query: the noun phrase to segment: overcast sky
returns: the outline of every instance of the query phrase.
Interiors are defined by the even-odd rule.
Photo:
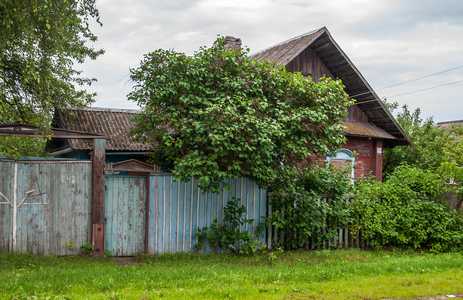
[[[322,1],[300,0],[143,0],[99,0],[97,4],[104,27],[94,27],[99,39],[97,46],[105,49],[106,53],[95,61],[88,62],[82,67],[87,75],[99,79],[94,88],[98,95],[95,107],[136,108],[135,104],[128,101],[126,96],[130,89],[129,68],[137,66],[143,54],[159,48],[172,49],[190,54],[202,45],[210,45],[218,34],[240,37],[245,45],[255,52],[287,39],[326,25],[335,39],[381,97],[389,97],[414,108],[421,107],[425,116],[433,116],[436,121],[463,119],[463,67],[456,70],[397,87],[384,89],[385,86],[463,65],[463,0],[329,0]],[[461,82],[409,95],[399,95],[461,80]]]

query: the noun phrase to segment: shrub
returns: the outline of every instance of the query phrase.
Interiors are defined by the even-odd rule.
[[[93,250],[93,246],[92,245],[88,243],[83,243],[85,244],[81,245],[80,250],[81,255],[88,255],[92,254]]]
[[[352,102],[345,90],[341,81],[328,78],[313,81],[310,76],[289,72],[283,67],[250,58],[246,49],[239,51],[226,49],[224,37],[219,37],[210,48],[203,47],[190,56],[170,50],[157,50],[145,55],[139,67],[131,69],[131,78],[134,82],[133,90],[128,97],[143,109],[136,119],[136,135],[141,141],[154,145],[154,159],[160,158],[178,179],[186,180],[195,176],[201,188],[217,190],[224,179],[240,177],[250,177],[263,186],[268,186],[278,175],[278,169],[281,163],[294,166],[310,155],[324,154],[330,149],[339,147],[345,142],[342,123]]]
[[[217,219],[214,220],[210,226],[198,230],[196,235],[197,239],[196,248],[200,250],[209,246],[213,251],[218,252],[223,251],[235,254],[242,254],[247,255],[254,254],[258,251],[263,248],[263,244],[255,238],[251,232],[243,230],[243,227],[250,224],[255,220],[246,218],[246,208],[240,203],[239,199],[233,197],[227,204],[224,209],[224,214],[223,223],[219,223]]]
[[[352,229],[356,231],[360,230],[363,236],[373,247],[392,247],[422,249],[428,249],[436,251],[447,251],[463,248],[463,218],[440,201],[440,194],[444,191],[444,182],[438,175],[413,167],[401,166],[390,175],[384,183],[372,181],[364,181],[357,184],[354,200],[352,205],[353,215]]]
[[[334,237],[338,229],[348,224],[350,214],[349,197],[352,187],[350,179],[342,172],[329,167],[313,167],[305,170],[298,170],[294,168],[285,168],[273,186],[270,195],[270,199],[272,207],[272,213],[269,217],[269,222],[283,238],[279,240],[279,244],[286,249],[294,249],[306,246],[310,239],[315,246]]]

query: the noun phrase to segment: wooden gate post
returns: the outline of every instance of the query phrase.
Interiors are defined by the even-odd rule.
[[[102,138],[96,138],[94,141],[94,149],[91,155],[92,163],[92,203],[91,207],[92,229],[92,244],[95,255],[102,256],[104,255],[104,205],[105,183],[104,168],[105,170],[105,157],[106,139]]]
[[[376,148],[375,153],[375,175],[378,181],[382,181],[383,179],[383,174],[382,176],[383,170],[383,143],[381,140],[377,140],[375,144]]]

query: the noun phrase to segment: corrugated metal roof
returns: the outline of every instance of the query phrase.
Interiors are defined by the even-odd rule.
[[[107,138],[107,150],[112,151],[148,151],[152,149],[151,145],[141,143],[135,140],[131,132],[134,127],[133,117],[139,112],[135,110],[110,109],[104,108],[84,108],[82,109],[71,109],[63,111],[58,111],[55,119],[56,127],[72,130],[90,132],[103,135]],[[68,139],[69,146],[73,149],[78,150],[89,150],[93,148],[93,142],[88,140],[78,139]]]
[[[370,123],[362,122],[349,122],[345,121],[344,124],[344,131],[346,135],[354,136],[367,137],[372,137],[376,138],[385,139],[396,140],[397,138],[388,133],[384,130]]]

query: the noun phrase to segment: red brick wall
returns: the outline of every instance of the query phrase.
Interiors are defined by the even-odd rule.
[[[368,176],[376,176],[380,181],[382,178],[382,149],[379,154],[376,147],[382,147],[382,142],[373,139],[348,137],[348,141],[344,147],[354,152],[355,156],[355,178],[358,178]]]

